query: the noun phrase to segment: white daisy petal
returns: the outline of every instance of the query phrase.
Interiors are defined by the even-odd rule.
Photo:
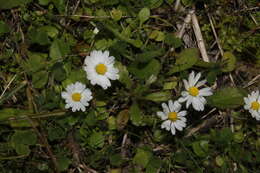
[[[185,89],[187,90],[191,87],[190,86],[187,80],[185,78],[183,81]]]
[[[162,103],[162,107],[165,114],[168,114],[170,111],[168,106],[166,105],[168,104]]]
[[[202,96],[209,96],[213,94],[211,90],[211,88],[204,88],[200,90],[199,91],[199,95]]]
[[[213,94],[211,90],[212,89],[208,87],[200,89],[198,88],[202,86],[206,83],[206,80],[203,80],[199,81],[200,77],[201,77],[201,73],[194,74],[196,73],[193,71],[192,71],[189,76],[188,81],[184,79],[185,80],[183,80],[186,91],[182,91],[181,93],[182,97],[177,101],[181,102],[185,102],[186,100],[186,108],[188,108],[192,103],[192,106],[195,110],[200,111],[204,110],[204,106],[206,103],[206,99],[203,97],[208,96],[209,96]]]
[[[193,85],[194,83],[194,74],[195,76],[194,71],[192,71],[189,76],[188,81],[190,87],[195,85]]]
[[[172,135],[175,135],[176,132],[174,123],[171,123],[171,131]]]
[[[161,118],[162,120],[166,120],[161,124],[161,128],[164,129],[168,130],[167,131],[171,130],[172,135],[175,135],[176,133],[176,129],[180,131],[182,131],[185,126],[186,128],[186,121],[187,121],[185,117],[187,113],[187,111],[180,111],[181,107],[181,104],[177,101],[168,100],[168,106],[166,103],[162,103],[163,112],[159,111],[158,113],[157,111],[157,116]]]
[[[180,131],[182,131],[183,127],[176,122],[174,123],[173,123],[176,129]]]
[[[198,88],[206,84],[207,81],[205,80],[201,80],[203,81],[199,81],[195,86]]]
[[[170,112],[174,112],[175,108],[172,100],[169,100],[168,103]]]
[[[201,73],[199,73],[195,76],[194,81],[194,82],[192,86],[195,86],[196,82],[197,83],[201,76]]]
[[[112,56],[109,56],[109,52],[107,51],[101,52],[103,51],[95,51],[95,50],[90,53],[90,56],[87,56],[85,59],[83,68],[86,72],[87,76],[87,79],[91,81],[89,82],[93,85],[99,85],[104,89],[106,89],[111,86],[111,84],[110,80],[115,80],[119,79],[119,71],[118,69],[114,67],[114,59],[116,59]]]
[[[66,100],[65,101],[67,104],[65,106],[66,109],[72,108],[72,110],[73,112],[81,110],[84,112],[86,109],[85,107],[89,105],[89,103],[88,103],[92,98],[92,94],[90,90],[83,84],[79,82],[74,83],[76,84],[71,84],[66,87],[66,91],[61,93],[62,98]]]
[[[248,94],[248,96],[244,98],[245,106],[244,104],[244,109],[248,110],[252,117],[256,119],[258,122],[260,119],[260,99],[259,90],[251,92],[251,94]]]
[[[169,120],[167,120],[163,122],[161,126],[162,130],[163,129],[165,128],[168,132],[170,129],[171,125],[171,121]]]
[[[161,112],[157,112],[157,116],[161,118],[162,120],[166,120],[167,119],[167,115],[163,112],[159,111]]]

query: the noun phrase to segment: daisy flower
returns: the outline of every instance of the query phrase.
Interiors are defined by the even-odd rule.
[[[74,83],[76,84],[71,84],[66,87],[66,92],[62,92],[61,96],[62,96],[63,99],[65,99],[66,104],[65,108],[67,109],[72,108],[72,110],[73,112],[81,110],[84,111],[87,109],[84,107],[89,105],[88,101],[89,102],[93,97],[92,96],[92,92],[83,84],[79,82]]]
[[[260,119],[260,96],[259,91],[254,91],[250,94],[248,94],[248,96],[244,98],[244,102],[245,102],[244,108],[250,112],[253,118],[257,118],[255,119],[259,121]]]
[[[202,86],[206,83],[206,80],[203,80],[199,81],[200,77],[201,77],[201,73],[198,73],[196,76],[193,70],[189,76],[188,82],[186,79],[183,80],[186,91],[184,91],[181,93],[182,97],[177,101],[181,102],[185,102],[186,100],[186,108],[188,108],[192,103],[193,108],[198,111],[202,111],[204,110],[204,106],[206,103],[206,98],[205,100],[204,96],[209,96],[213,94],[211,90],[212,89],[208,87],[201,89],[198,88]]]
[[[88,55],[85,59],[84,65],[84,69],[86,72],[87,73],[87,77],[90,81],[92,85],[98,84],[99,85],[104,89],[106,89],[111,86],[111,84],[110,80],[114,80],[119,79],[119,73],[118,75],[119,70],[118,69],[114,67],[114,59],[116,59],[112,56],[109,56],[109,52],[107,51],[101,52],[103,51],[92,51],[89,57]]]
[[[168,106],[166,103],[162,103],[163,112],[157,112],[157,115],[164,121],[161,125],[161,128],[164,129],[164,128],[168,131],[172,130],[171,131],[172,135],[175,135],[176,131],[176,129],[180,131],[182,131],[185,126],[186,128],[186,119],[185,117],[187,113],[187,111],[180,111],[181,109],[181,105],[178,101],[172,102],[174,101],[170,100],[168,102]]]

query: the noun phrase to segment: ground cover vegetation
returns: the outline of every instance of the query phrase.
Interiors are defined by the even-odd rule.
[[[0,156],[0,173],[27,173],[62,172],[75,173],[79,172],[94,173],[100,172],[119,173],[163,173],[208,172],[225,173],[229,172],[244,173],[260,173],[260,48],[260,3],[256,0],[8,0],[0,0]]]

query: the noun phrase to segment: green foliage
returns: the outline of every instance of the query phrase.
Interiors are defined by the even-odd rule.
[[[0,172],[16,173],[61,172],[107,172],[114,173],[127,172],[131,173],[206,172],[259,172],[260,158],[260,143],[259,124],[244,107],[244,96],[259,87],[260,46],[258,21],[260,14],[257,10],[258,0],[243,1],[243,5],[225,0],[181,0],[178,10],[174,10],[177,0],[83,0],[79,1],[59,0],[0,0],[0,142]],[[187,127],[173,136],[169,131],[160,128],[163,122],[155,113],[162,110],[161,104],[170,100],[177,100],[184,90],[183,81],[192,70],[203,74],[200,80],[206,79],[207,83],[199,88],[212,87],[213,96],[205,97],[208,101],[203,112],[193,111],[192,105],[188,110],[182,102],[182,110],[187,110]],[[114,67],[119,70],[119,79],[110,81],[112,86],[105,90],[89,82],[83,69],[84,59],[93,50],[107,50],[115,59]],[[73,112],[65,107],[67,103],[62,99],[61,94],[68,85],[79,81],[91,90],[93,98],[84,112]],[[210,62],[203,61],[191,23],[184,24],[188,9],[196,7],[196,13]],[[210,19],[213,23],[218,39],[217,43],[212,30]],[[185,26],[183,37],[179,37],[182,26]],[[219,46],[223,49],[224,55],[221,55]]]
[[[50,57],[53,59],[61,59],[65,58],[66,54],[67,56],[70,51],[69,45],[64,42],[64,40],[59,39],[55,39],[51,45],[49,55],[50,53]]]
[[[143,8],[143,10],[142,8],[138,14],[138,17],[140,21],[141,24],[148,20],[150,16],[150,12],[149,8]]]
[[[212,106],[222,109],[231,108],[235,108],[240,106],[244,104],[244,100],[243,99],[246,95],[244,90],[239,88],[224,88],[215,92],[212,96],[208,97],[209,104]]]
[[[33,0],[14,0],[10,1],[0,0],[0,5],[1,3],[0,9],[9,9],[19,6],[26,5],[26,4],[31,2]]]
[[[189,48],[191,49],[186,49],[181,52],[177,58],[175,64],[168,73],[168,74],[172,74],[178,72],[191,68],[194,64],[195,65],[198,60],[199,56],[199,52],[198,49],[194,48]]]
[[[12,30],[11,29],[4,21],[0,21],[0,36],[1,36],[6,33],[8,33]]]
[[[222,60],[224,65],[221,70],[224,72],[229,72],[234,70],[236,66],[236,59],[234,55],[230,52],[225,52],[223,56],[223,60]]]
[[[36,134],[32,131],[28,130],[29,131],[15,131],[15,132],[12,136],[10,141],[13,148],[14,148],[18,155],[27,155],[31,152],[29,148],[30,145],[35,145],[36,143],[37,138]]]

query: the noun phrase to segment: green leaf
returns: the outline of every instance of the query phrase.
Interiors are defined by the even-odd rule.
[[[129,118],[129,110],[125,109],[125,110],[120,111],[118,115],[117,116],[116,123],[117,125],[117,129],[120,130],[125,129],[123,128],[127,125]]]
[[[61,63],[57,63],[53,65],[52,70],[53,75],[55,80],[58,81],[62,81],[66,79],[66,72],[64,68],[63,69],[63,64]]]
[[[136,61],[144,63],[151,61],[154,58],[159,57],[163,55],[164,55],[165,51],[165,49],[161,48],[159,48],[155,50],[148,50],[140,54],[138,54],[137,53],[136,58],[137,56]]]
[[[116,121],[117,121],[115,117],[114,116],[110,116],[107,120],[108,125],[108,129],[110,130],[114,130],[117,129],[117,125]]]
[[[230,72],[234,70],[236,66],[236,59],[234,55],[233,56],[232,52],[225,52],[223,56],[222,61],[223,66],[221,70],[224,72]]]
[[[174,48],[178,48],[182,46],[182,41],[179,37],[178,39],[174,34],[167,33],[165,37],[165,43],[169,45],[169,46],[173,46]]]
[[[27,61],[23,62],[22,61],[22,66],[26,72],[27,71],[30,74],[34,74],[34,73],[39,71],[45,68],[46,68],[47,62],[47,56],[48,56],[47,54],[31,52],[28,52],[28,57],[29,57]]]
[[[146,167],[150,160],[152,156],[152,152],[145,148],[138,148],[136,153],[133,159],[133,163],[141,166],[144,168],[146,168]]]
[[[104,137],[102,132],[93,132],[89,138],[88,139],[88,143],[91,147],[96,148],[101,148],[105,145],[104,144],[105,137]]]
[[[139,64],[133,63],[133,64],[129,66],[128,70],[132,73],[137,77],[141,79],[147,79],[152,75],[157,76],[160,71],[161,67],[161,65],[159,61],[155,59],[152,60],[147,64],[141,68],[137,67],[139,66]]]
[[[37,140],[37,136],[36,135],[33,131],[29,130],[17,130],[19,131],[15,131],[15,132],[11,138],[11,141],[12,145],[24,144],[25,145],[35,145]]]
[[[44,70],[34,73],[34,75],[32,77],[32,82],[34,87],[37,88],[42,88],[47,84],[48,80],[48,72]]]
[[[192,148],[194,152],[196,155],[201,157],[205,156],[205,154],[202,148],[201,147],[199,142],[195,142],[193,143],[192,144]]]
[[[50,40],[49,40],[47,32],[42,30],[36,29],[38,30],[31,30],[28,35],[29,35],[30,41],[32,43],[36,43],[40,45],[46,45],[50,44]]]
[[[238,88],[224,88],[215,92],[213,95],[208,97],[208,101],[209,103],[212,107],[216,107],[221,109],[232,108],[236,108],[244,104],[244,100],[243,99],[246,95],[246,94],[245,90]]]
[[[190,68],[194,65],[195,65],[198,60],[199,56],[199,52],[197,48],[186,48],[188,49],[184,49],[177,58],[175,64],[168,73],[170,75],[177,72],[183,71]]]
[[[38,0],[40,5],[48,5],[51,1],[52,0]]]
[[[71,160],[65,156],[61,155],[60,154],[57,158],[58,168],[60,171],[66,171],[68,168],[71,162]]]
[[[152,9],[154,8],[158,8],[159,7],[163,4],[163,0],[144,0],[145,5]]]
[[[170,90],[174,89],[177,85],[177,82],[175,81],[171,81],[173,82],[168,82],[164,83],[163,90]]]
[[[130,115],[130,119],[133,124],[137,126],[140,126],[142,122],[142,113],[140,109],[139,108],[137,103],[133,103],[131,107],[130,108],[130,113],[129,111]]]
[[[57,9],[58,9],[59,13],[64,13],[65,11],[65,6],[66,4],[64,0],[52,0],[52,1]]]
[[[225,160],[219,155],[218,155],[215,160],[216,164],[220,167],[225,163]]]
[[[144,99],[147,100],[153,101],[156,102],[161,102],[169,100],[171,97],[171,93],[170,91],[166,91],[164,92],[159,92],[151,93],[145,96]]]
[[[147,20],[149,19],[150,15],[150,9],[148,8],[144,8],[142,9],[141,9],[138,15],[138,17],[141,23],[143,23]]]
[[[164,32],[157,30],[156,30],[152,31],[152,32],[149,36],[149,38],[159,42],[162,41],[164,41],[165,37],[165,36]]]
[[[43,26],[39,28],[39,31],[47,33],[48,36],[52,38],[55,38],[59,33],[59,31],[56,27],[48,25],[47,26]]]
[[[7,25],[4,21],[0,21],[0,36],[2,36],[2,35],[11,31],[11,27],[10,29],[9,25]]]
[[[122,154],[114,154],[109,157],[109,158],[111,165],[116,166],[116,167],[120,166],[123,162],[124,161],[121,155]]]
[[[69,45],[63,40],[60,39],[56,39],[56,41],[55,39],[51,45],[50,50],[50,57],[53,59],[63,59],[70,51]]]
[[[244,140],[244,134],[241,132],[238,132],[234,133],[234,141],[238,143],[242,143]]]
[[[48,138],[50,141],[59,140],[65,138],[66,134],[66,132],[62,127],[56,126],[58,127],[49,127],[48,130]]]
[[[18,144],[14,146],[14,148],[18,155],[29,155],[30,154],[30,150],[28,145],[20,144]]]
[[[33,0],[8,0],[10,1],[4,0],[0,0],[0,9],[9,9],[20,6],[25,5],[28,3],[29,3]]]
[[[62,84],[64,88],[68,85],[72,83],[74,83],[78,81],[84,83],[88,83],[87,79],[86,78],[86,73],[81,67],[81,69],[69,71],[67,74],[68,74],[67,78],[62,82]]]
[[[153,156],[150,160],[146,167],[146,173],[157,173],[160,168],[162,164],[162,161],[158,158]]]
[[[122,18],[122,11],[117,9],[113,9],[111,12],[111,16],[113,20],[118,21]]]
[[[126,88],[130,89],[133,83],[133,82],[130,77],[129,74],[128,70],[127,69],[124,65],[121,64],[123,63],[117,62],[116,61],[115,66],[119,71],[119,77],[120,75],[119,81],[126,86]]]

